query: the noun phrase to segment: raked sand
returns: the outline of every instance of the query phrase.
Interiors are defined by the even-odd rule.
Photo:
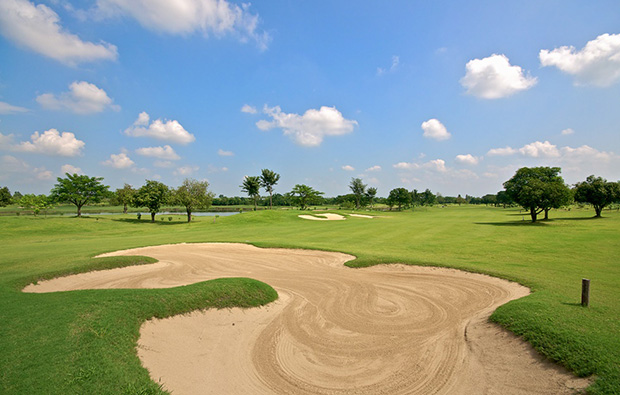
[[[138,344],[138,355],[153,379],[175,394],[563,394],[569,394],[588,385],[588,381],[576,378],[559,367],[542,359],[528,344],[488,321],[490,313],[500,305],[528,294],[528,289],[517,284],[491,277],[454,270],[400,265],[383,265],[361,269],[351,269],[342,265],[353,257],[345,254],[306,250],[262,249],[242,244],[179,244],[140,248],[110,253],[104,256],[145,255],[158,259],[159,263],[75,275],[43,282],[25,288],[26,293],[97,288],[167,288],[222,277],[249,277],[269,283],[278,291],[279,300],[264,307],[251,309],[211,310],[144,322]]]

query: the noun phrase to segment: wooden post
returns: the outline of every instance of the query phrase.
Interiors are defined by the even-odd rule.
[[[589,305],[590,282],[590,281],[591,280],[583,278],[582,281],[581,305],[584,307],[588,307]]]

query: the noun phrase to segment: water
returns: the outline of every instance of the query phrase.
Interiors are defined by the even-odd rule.
[[[192,212],[192,217],[209,216],[229,216],[239,214],[239,212]],[[102,212],[100,213],[82,213],[83,216],[108,215],[123,215],[136,217],[137,213],[126,213],[128,214],[116,213]],[[186,212],[160,212],[156,214],[157,216],[162,215],[175,215],[186,216]],[[140,213],[143,217],[146,216],[150,216],[150,212],[142,212]]]

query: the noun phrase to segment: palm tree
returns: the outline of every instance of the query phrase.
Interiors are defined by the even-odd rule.
[[[352,178],[351,182],[349,185],[349,187],[355,196],[356,202],[356,209],[360,209],[361,199],[364,194],[365,194],[367,185],[363,183],[361,179],[359,178]]]
[[[273,186],[275,186],[280,179],[280,175],[268,169],[262,169],[260,179],[260,183],[263,188],[269,193],[270,201],[270,209],[272,209],[272,200]]]
[[[251,197],[254,199],[254,212],[257,208],[257,201],[260,196],[259,194],[260,188],[260,177],[256,176],[245,176],[244,180],[241,186],[240,186],[242,191],[247,193]]]

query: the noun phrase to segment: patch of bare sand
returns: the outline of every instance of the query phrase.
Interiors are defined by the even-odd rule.
[[[185,244],[138,248],[104,255],[147,255],[160,260],[155,264],[82,274],[51,280],[27,287],[30,293],[91,288],[158,288],[178,286],[221,277],[251,277],[274,285],[280,296],[276,302],[257,309],[212,310],[144,322],[138,344],[138,355],[154,380],[177,394],[271,394],[275,393],[324,394],[568,394],[589,384],[543,359],[526,343],[488,321],[488,317],[497,306],[528,294],[528,290],[520,285],[491,277],[446,269],[391,265],[384,265],[361,269],[348,269],[342,264],[354,257],[344,254],[305,250],[263,249],[241,244]]]
[[[374,216],[359,214],[349,214],[349,216],[354,217],[362,218],[366,218],[370,219],[375,218]]]
[[[326,214],[305,215],[298,215],[299,218],[310,220],[326,221],[331,220],[343,220],[347,219],[343,216],[338,214],[328,213],[324,213]],[[319,217],[324,217],[322,218]]]

